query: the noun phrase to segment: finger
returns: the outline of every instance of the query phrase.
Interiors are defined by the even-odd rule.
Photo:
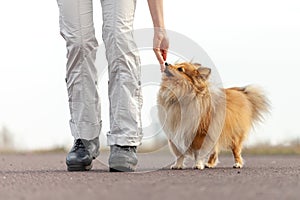
[[[153,49],[154,51],[156,56],[158,61],[159,61],[160,64],[163,64],[164,62],[164,60],[162,56],[161,51],[159,48],[155,48]]]

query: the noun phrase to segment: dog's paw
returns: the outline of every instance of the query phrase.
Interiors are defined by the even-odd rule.
[[[214,168],[215,166],[215,165],[208,163],[206,163],[205,166],[205,168]]]
[[[171,166],[170,169],[175,170],[180,170],[184,169],[184,166],[182,165],[175,164]]]
[[[196,164],[198,165],[194,165],[193,168],[194,169],[202,170],[206,167],[205,166],[204,164]]]
[[[205,163],[204,165],[205,161],[202,159],[198,159],[197,161],[196,159],[195,165],[194,163],[193,169],[203,170],[205,167]]]
[[[234,168],[242,168],[244,166],[240,163],[235,163],[233,167]]]

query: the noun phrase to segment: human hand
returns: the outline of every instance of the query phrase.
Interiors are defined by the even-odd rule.
[[[163,28],[154,28],[153,48],[153,49],[158,61],[159,61],[161,69],[161,73],[162,72],[166,69],[165,68],[164,62],[166,61],[169,45],[169,40],[167,36],[166,30]]]

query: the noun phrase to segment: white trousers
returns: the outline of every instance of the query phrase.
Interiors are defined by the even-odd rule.
[[[108,64],[109,82],[108,86],[110,107],[110,130],[107,135],[108,141],[108,145],[112,145],[116,144],[121,145],[136,146],[140,145],[142,137],[141,113],[142,101],[140,76],[141,72],[140,65],[140,61],[136,45],[133,39],[133,22],[136,4],[136,0],[101,0],[103,20],[102,38],[105,45]],[[66,79],[71,117],[70,122],[71,132],[75,139],[81,138],[90,140],[100,135],[101,128],[101,122],[99,94],[97,83],[99,68],[104,66],[95,66],[96,55],[98,44],[95,35],[93,20],[93,5],[92,0],[57,0],[60,13],[60,28],[61,34],[66,41],[67,51],[67,66]]]

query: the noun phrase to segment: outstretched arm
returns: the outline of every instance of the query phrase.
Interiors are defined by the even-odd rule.
[[[149,9],[151,14],[152,19],[154,28],[153,49],[161,67],[161,71],[164,71],[165,68],[164,63],[167,57],[167,54],[169,46],[169,41],[166,32],[164,23],[163,8],[163,0],[148,0]]]

